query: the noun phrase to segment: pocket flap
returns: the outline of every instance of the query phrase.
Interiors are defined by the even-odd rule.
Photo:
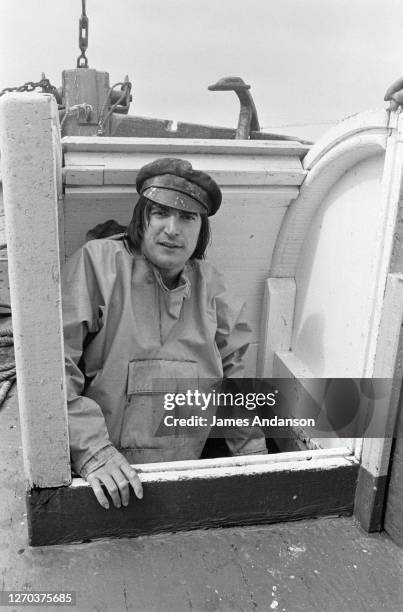
[[[190,361],[176,361],[160,359],[156,360],[138,360],[129,362],[127,395],[135,394],[175,392],[197,388],[197,363]]]

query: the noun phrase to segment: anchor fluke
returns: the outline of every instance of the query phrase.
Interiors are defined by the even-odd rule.
[[[233,76],[222,78],[207,88],[211,91],[234,91],[238,97],[241,105],[237,129],[235,137],[237,139],[249,139],[251,131],[259,131],[260,128],[256,109],[250,90],[251,86],[245,83],[242,78]]]

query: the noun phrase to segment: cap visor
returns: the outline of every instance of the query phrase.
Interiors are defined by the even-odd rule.
[[[197,201],[191,197],[181,192],[170,189],[155,187],[149,187],[141,194],[156,203],[188,212],[203,214],[207,214],[206,209]]]

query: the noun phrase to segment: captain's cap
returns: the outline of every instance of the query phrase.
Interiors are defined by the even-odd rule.
[[[138,193],[156,203],[186,211],[213,216],[220,207],[222,197],[221,191],[216,182],[205,172],[194,170],[190,162],[175,158],[160,158],[140,168],[137,176],[136,185]]]

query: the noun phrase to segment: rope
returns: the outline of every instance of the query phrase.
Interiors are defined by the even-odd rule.
[[[15,367],[15,362],[13,361],[11,362],[7,362],[3,364],[0,364],[0,372],[9,370]]]
[[[119,104],[123,101],[127,94],[126,91],[129,86],[129,92],[132,84],[128,81],[128,77],[126,77],[125,81],[114,84],[109,90],[105,101],[102,108],[98,125],[97,135],[102,136],[104,132],[104,127],[108,119],[112,114]],[[111,97],[113,90],[120,85],[122,92],[118,99],[109,109],[105,116],[104,115]]]
[[[8,328],[4,329],[0,329],[0,337],[13,337],[13,332],[11,328]]]
[[[87,121],[90,115],[93,110],[93,108],[90,104],[86,103],[79,103],[81,104],[74,105],[68,108],[65,113],[61,121],[60,126],[60,130],[62,131],[67,118],[75,114],[77,115],[78,121],[80,117],[80,111],[84,111],[85,115]]]
[[[14,378],[16,374],[16,368],[14,367],[9,370],[5,372],[1,373],[0,371],[0,382],[2,382],[9,379]]]
[[[0,409],[5,401],[16,379],[16,372],[15,361],[11,361],[0,364],[0,383],[4,383],[0,385]],[[5,346],[13,346],[13,332],[11,328],[7,328],[5,329],[0,329],[0,347]]]
[[[14,378],[10,379],[3,384],[0,388],[0,407],[2,406],[4,402],[16,379],[13,377]]]

